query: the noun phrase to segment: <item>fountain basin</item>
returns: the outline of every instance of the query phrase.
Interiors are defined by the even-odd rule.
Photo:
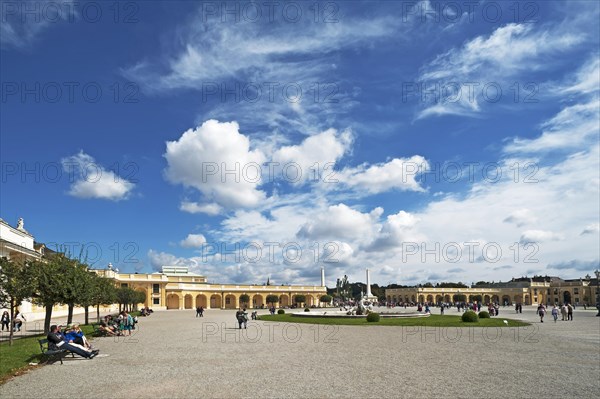
[[[368,315],[350,315],[346,314],[346,311],[311,311],[309,312],[304,312],[292,313],[292,317],[307,317],[330,318],[366,318]],[[386,313],[379,313],[381,318],[404,318],[425,317],[429,317],[431,313],[421,313],[417,312],[407,313],[392,313],[388,312]]]

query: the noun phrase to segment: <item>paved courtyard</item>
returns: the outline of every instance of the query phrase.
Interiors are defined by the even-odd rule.
[[[247,331],[236,330],[234,311],[208,310],[203,318],[194,318],[194,311],[162,311],[140,320],[138,331],[130,338],[96,338],[93,344],[102,351],[94,360],[72,359],[39,368],[9,381],[0,387],[0,398],[64,397],[97,398],[293,397],[314,398],[321,397],[366,398],[500,397],[595,398],[600,390],[600,317],[595,317],[595,311],[576,310],[574,321],[554,323],[551,318],[541,325],[533,308],[527,308],[520,316],[505,307],[499,316],[536,321],[533,326],[525,328],[434,328],[367,326],[323,326],[251,321]]]

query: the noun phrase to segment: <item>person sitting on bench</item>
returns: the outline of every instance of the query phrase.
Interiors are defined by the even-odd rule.
[[[65,341],[62,335],[59,331],[57,325],[53,325],[50,327],[50,331],[47,336],[48,342],[48,349],[54,351],[63,349],[79,355],[85,358],[91,359],[97,355],[99,351],[98,350],[92,351],[87,351],[78,346],[76,346]]]

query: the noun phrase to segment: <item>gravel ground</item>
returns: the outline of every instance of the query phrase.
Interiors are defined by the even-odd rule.
[[[208,310],[203,318],[194,318],[194,311],[162,311],[140,320],[139,328],[131,338],[95,338],[94,345],[102,350],[100,356],[91,360],[75,359],[42,367],[15,378],[0,386],[0,398],[66,397],[95,398],[289,397],[310,398],[335,397],[388,398],[477,397],[488,398],[537,397],[552,398],[597,397],[600,387],[600,320],[595,311],[575,311],[575,321],[554,323],[550,315],[542,325],[529,307],[520,316],[507,309],[500,316],[535,321],[534,326],[523,328],[447,328],[331,326],[250,321],[248,330],[237,330],[233,311]]]

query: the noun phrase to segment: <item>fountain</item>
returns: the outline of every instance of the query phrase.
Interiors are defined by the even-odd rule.
[[[373,304],[378,304],[378,298],[371,294],[370,279],[370,273],[368,269],[366,271],[367,283],[366,294],[363,292],[359,301],[353,307],[341,307],[340,310],[329,310],[319,311],[312,309],[308,312],[291,313],[293,317],[324,317],[347,318],[366,318],[369,312],[375,312]],[[426,317],[430,316],[430,313],[413,312],[394,312],[388,311],[385,307],[377,310],[381,318],[421,317]]]

